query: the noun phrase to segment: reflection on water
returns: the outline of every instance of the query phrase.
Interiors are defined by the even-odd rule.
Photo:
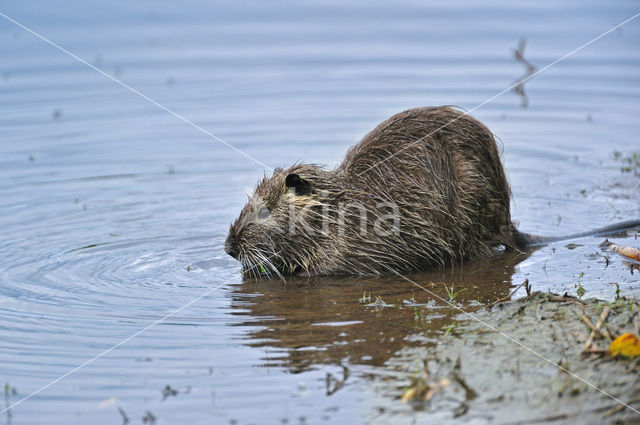
[[[31,393],[170,313],[175,314],[12,409],[12,423],[121,423],[120,407],[135,424],[151,414],[161,423],[360,423],[374,421],[381,410],[387,423],[440,422],[438,412],[414,412],[394,399],[402,386],[395,367],[417,347],[436,343],[460,315],[409,282],[388,277],[242,282],[240,266],[222,251],[228,226],[245,202],[245,192],[264,174],[261,167],[0,17],[0,379],[18,391],[7,395],[10,402]],[[197,0],[189,3],[68,0],[62,4],[35,0],[2,4],[0,10],[273,168],[303,161],[337,165],[348,148],[378,123],[405,108],[449,103],[470,109],[510,86],[524,71],[511,50],[526,38],[525,59],[540,68],[638,12],[635,3],[590,1],[571,4],[491,1],[482,6],[447,2],[268,2],[219,3]],[[638,81],[640,21],[634,21],[526,82],[527,109],[517,94],[508,92],[472,113],[498,136],[514,197],[513,214],[525,232],[549,235],[574,233],[640,215],[640,179],[624,169],[624,158],[638,150]],[[508,294],[511,287],[528,277],[535,290],[574,291],[578,278],[589,296],[614,297],[617,283],[624,294],[640,295],[639,273],[599,247],[600,238],[555,243],[522,256],[502,256],[410,278],[448,300],[446,287],[458,293],[454,301],[467,310]],[[345,384],[327,392],[327,374],[342,381],[344,365],[349,371]],[[615,243],[638,244],[631,235],[619,235]],[[372,387],[372,376],[384,376],[385,386]],[[163,398],[167,385],[178,393]]]
[[[262,360],[265,367],[283,366],[293,373],[300,373],[319,364],[341,364],[381,366],[402,349],[413,346],[435,343],[446,327],[452,323],[461,312],[436,298],[450,299],[450,292],[455,304],[471,312],[475,307],[503,298],[509,294],[515,268],[527,255],[502,255],[487,261],[467,263],[445,271],[407,276],[430,293],[401,278],[342,277],[338,278],[293,278],[284,284],[280,281],[248,282],[234,287],[231,306],[236,315],[244,319],[239,325],[259,328],[250,333],[249,347],[268,347]]]

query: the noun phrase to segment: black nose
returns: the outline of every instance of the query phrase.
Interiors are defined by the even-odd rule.
[[[224,245],[225,251],[226,253],[234,258],[237,258],[238,254],[238,249],[236,245],[229,237],[225,242],[225,247]]]

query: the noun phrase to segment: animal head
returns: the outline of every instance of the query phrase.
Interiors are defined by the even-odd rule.
[[[262,273],[280,275],[310,271],[323,247],[330,244],[329,237],[323,230],[328,212],[335,203],[340,194],[338,177],[316,165],[298,164],[286,169],[276,169],[271,177],[265,176],[258,184],[239,216],[231,226],[225,244],[225,251],[242,263],[243,267],[255,275]]]

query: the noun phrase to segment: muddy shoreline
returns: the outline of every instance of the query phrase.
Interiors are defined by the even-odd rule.
[[[474,319],[465,314],[459,314],[454,329],[446,329],[438,344],[402,355],[413,360],[405,363],[406,381],[398,390],[398,396],[415,410],[428,410],[452,423],[491,423],[514,424],[553,423],[609,424],[640,423],[640,415],[612,398],[618,399],[636,410],[640,409],[640,358],[616,358],[604,353],[610,342],[603,334],[613,337],[629,332],[638,334],[640,326],[640,306],[637,300],[621,297],[612,302],[593,299],[583,300],[569,296],[537,292],[523,298],[489,305],[473,313]],[[598,333],[585,323],[595,324],[606,315]],[[593,331],[592,343],[585,345]]]

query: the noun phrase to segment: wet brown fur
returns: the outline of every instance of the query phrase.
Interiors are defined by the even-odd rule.
[[[493,135],[481,122],[450,107],[425,107],[407,110],[393,116],[379,125],[348,151],[344,160],[336,169],[329,171],[312,164],[296,164],[264,178],[230,230],[226,245],[247,269],[262,267],[266,272],[279,275],[297,273],[312,275],[403,273],[437,268],[465,260],[492,255],[498,246],[514,249],[519,234],[512,224],[509,210],[510,192]],[[381,202],[394,202],[399,211],[399,231],[387,236],[377,236],[372,222],[390,212],[390,208],[377,206]],[[310,193],[298,196],[285,186],[285,177],[294,172],[310,183]],[[342,216],[337,213],[340,204],[362,204],[369,220],[361,233],[360,211],[355,206]],[[290,232],[290,208],[295,208],[296,213],[308,226],[296,226],[295,235]],[[265,205],[272,211],[267,218],[258,218],[258,212]],[[390,228],[388,220],[382,222],[382,228]]]

